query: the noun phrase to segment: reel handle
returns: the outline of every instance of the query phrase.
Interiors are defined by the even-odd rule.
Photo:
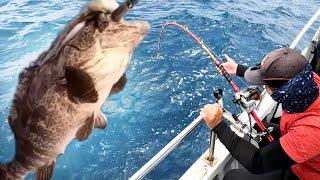
[[[214,95],[216,99],[216,103],[218,103],[223,109],[223,103],[222,99],[223,95],[223,90],[221,89],[218,89],[214,90]]]
[[[217,100],[218,101],[222,99],[223,95],[223,90],[221,89],[217,89],[215,90],[214,91],[214,95]]]

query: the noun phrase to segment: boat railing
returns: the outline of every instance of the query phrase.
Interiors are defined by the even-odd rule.
[[[141,168],[131,177],[130,176],[129,180],[134,180],[141,179],[144,177],[158,164],[168,155],[181,143],[184,139],[200,125],[202,121],[203,121],[201,116],[199,116],[192,122],[180,133],[172,140],[161,150],[151,159]]]
[[[173,139],[162,149],[151,159],[134,174],[134,175],[129,178],[129,180],[139,180],[143,178],[156,166],[167,156],[180,144],[183,140],[199,126],[203,120],[201,116],[199,116],[192,122],[180,133]],[[314,23],[320,16],[320,9],[319,9],[300,32],[293,42],[290,46],[290,48],[294,49],[300,41],[305,33],[309,30]],[[214,152],[214,143],[211,143],[210,146],[209,152]],[[318,37],[319,40],[320,28],[320,27],[319,27],[314,37]],[[214,141],[214,137],[212,133],[211,136],[211,141]],[[307,51],[310,51],[311,45]],[[213,157],[213,153],[212,155],[208,155]]]
[[[300,32],[294,40],[290,46],[291,49],[294,49],[300,41],[304,35],[310,28],[314,23],[320,16],[320,9],[319,9],[308,22]]]

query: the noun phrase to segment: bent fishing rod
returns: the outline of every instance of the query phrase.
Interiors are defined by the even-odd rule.
[[[184,26],[174,21],[171,22],[166,22],[162,27],[158,44],[158,56],[159,56],[161,45],[161,41],[163,37],[164,31],[167,27],[172,26],[177,27],[181,30],[185,32],[203,49],[208,55],[211,60],[215,65],[216,67],[221,73],[228,82],[233,90],[235,94],[240,92],[240,89],[235,83],[232,79],[230,75],[221,64],[216,54],[210,50],[208,46],[204,43],[202,39],[201,39],[197,36],[185,26]],[[274,140],[274,139],[264,125],[253,109],[250,113],[250,114],[253,118],[257,124],[261,132],[266,133],[266,137],[269,142],[275,141]]]

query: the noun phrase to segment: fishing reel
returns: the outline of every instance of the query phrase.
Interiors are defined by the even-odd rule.
[[[261,91],[255,86],[253,86],[236,93],[233,102],[236,104],[240,105],[241,109],[249,113],[256,109],[257,107],[257,101],[261,99]]]
[[[264,134],[258,132],[250,126],[249,126],[238,119],[237,115],[230,112],[223,108],[223,100],[222,102],[223,93],[222,89],[218,89],[214,91],[214,95],[216,99],[216,101],[223,109],[223,117],[228,120],[231,124],[232,127],[239,132],[245,134],[244,138],[250,140],[251,138],[257,142],[260,142]],[[238,102],[244,103],[247,105],[251,103],[257,99],[259,94],[261,93],[256,92],[254,88],[249,88],[247,89],[242,91],[237,94],[238,98]]]

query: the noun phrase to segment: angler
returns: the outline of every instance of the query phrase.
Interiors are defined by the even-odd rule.
[[[276,124],[270,124],[276,129],[271,133],[276,140],[264,146],[260,145],[260,149],[235,134],[222,120],[222,110],[220,106],[216,104],[206,105],[201,113],[207,124],[217,135],[220,140],[230,152],[234,158],[238,160],[248,171],[241,169],[232,170],[228,172],[224,179],[228,180],[235,179],[241,180],[244,179],[258,180],[267,179],[279,180],[282,179],[304,179],[315,180],[320,177],[320,116],[320,110],[319,106],[320,100],[319,93],[320,77],[313,71],[311,66],[301,54],[289,48],[282,48],[269,53],[262,61],[259,65],[249,68],[236,64],[232,59],[227,56],[228,62],[222,64],[228,73],[244,76],[246,81],[255,85],[265,85],[267,91],[275,101],[282,103],[283,110],[280,125]]]

